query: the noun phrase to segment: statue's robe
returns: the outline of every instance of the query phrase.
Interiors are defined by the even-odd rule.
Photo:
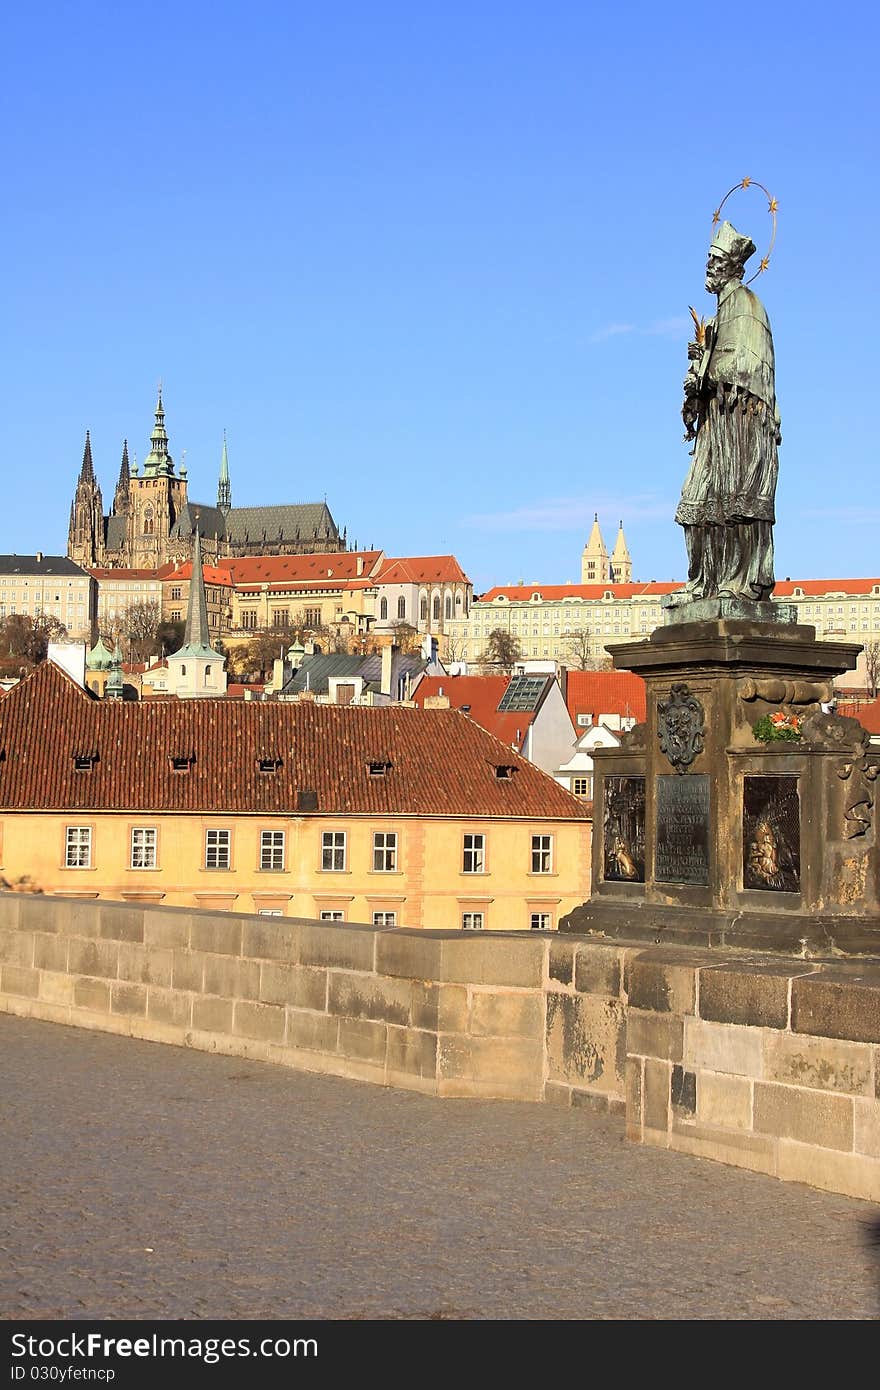
[[[734,280],[720,294],[717,316],[706,325],[706,347],[696,371],[698,415],[692,463],[684,485],[675,520],[685,528],[689,562],[689,593],[694,597],[729,595],[755,601],[768,598],[774,586],[772,527],[775,519],[774,502],[778,468],[779,418],[776,404],[773,342],[766,313],[758,297]]]

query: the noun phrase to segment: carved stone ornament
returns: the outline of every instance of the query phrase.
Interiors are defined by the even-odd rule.
[[[689,690],[685,683],[677,682],[672,685],[669,698],[658,702],[658,735],[661,749],[677,773],[682,774],[704,748],[703,734],[705,723],[704,709],[699,701]]]

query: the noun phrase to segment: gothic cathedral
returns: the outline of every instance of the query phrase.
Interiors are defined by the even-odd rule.
[[[226,442],[224,437],[216,505],[204,505],[189,501],[187,471],[184,465],[176,471],[169,449],[160,387],[149,453],[141,471],[129,462],[127,440],[123,445],[122,460],[110,514],[104,515],[101,490],[93,466],[90,436],[87,430],[82,465],[71,509],[67,557],[85,567],[152,569],[191,558],[197,521],[206,560],[216,561],[227,556],[300,554],[346,550],[347,533],[340,534],[325,502],[261,507],[233,508]]]

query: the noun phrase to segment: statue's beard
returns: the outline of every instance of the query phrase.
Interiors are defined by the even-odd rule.
[[[705,286],[706,290],[711,293],[720,293],[730,281],[741,281],[744,273],[744,264],[729,256],[713,256],[707,271]]]

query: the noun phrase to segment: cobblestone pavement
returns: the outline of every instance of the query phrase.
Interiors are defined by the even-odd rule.
[[[619,1120],[546,1105],[440,1100],[259,1064],[0,1015],[0,1212],[0,1313],[7,1318],[413,1318],[875,1318],[880,1310],[879,1212],[870,1205],[708,1162],[627,1144]]]

